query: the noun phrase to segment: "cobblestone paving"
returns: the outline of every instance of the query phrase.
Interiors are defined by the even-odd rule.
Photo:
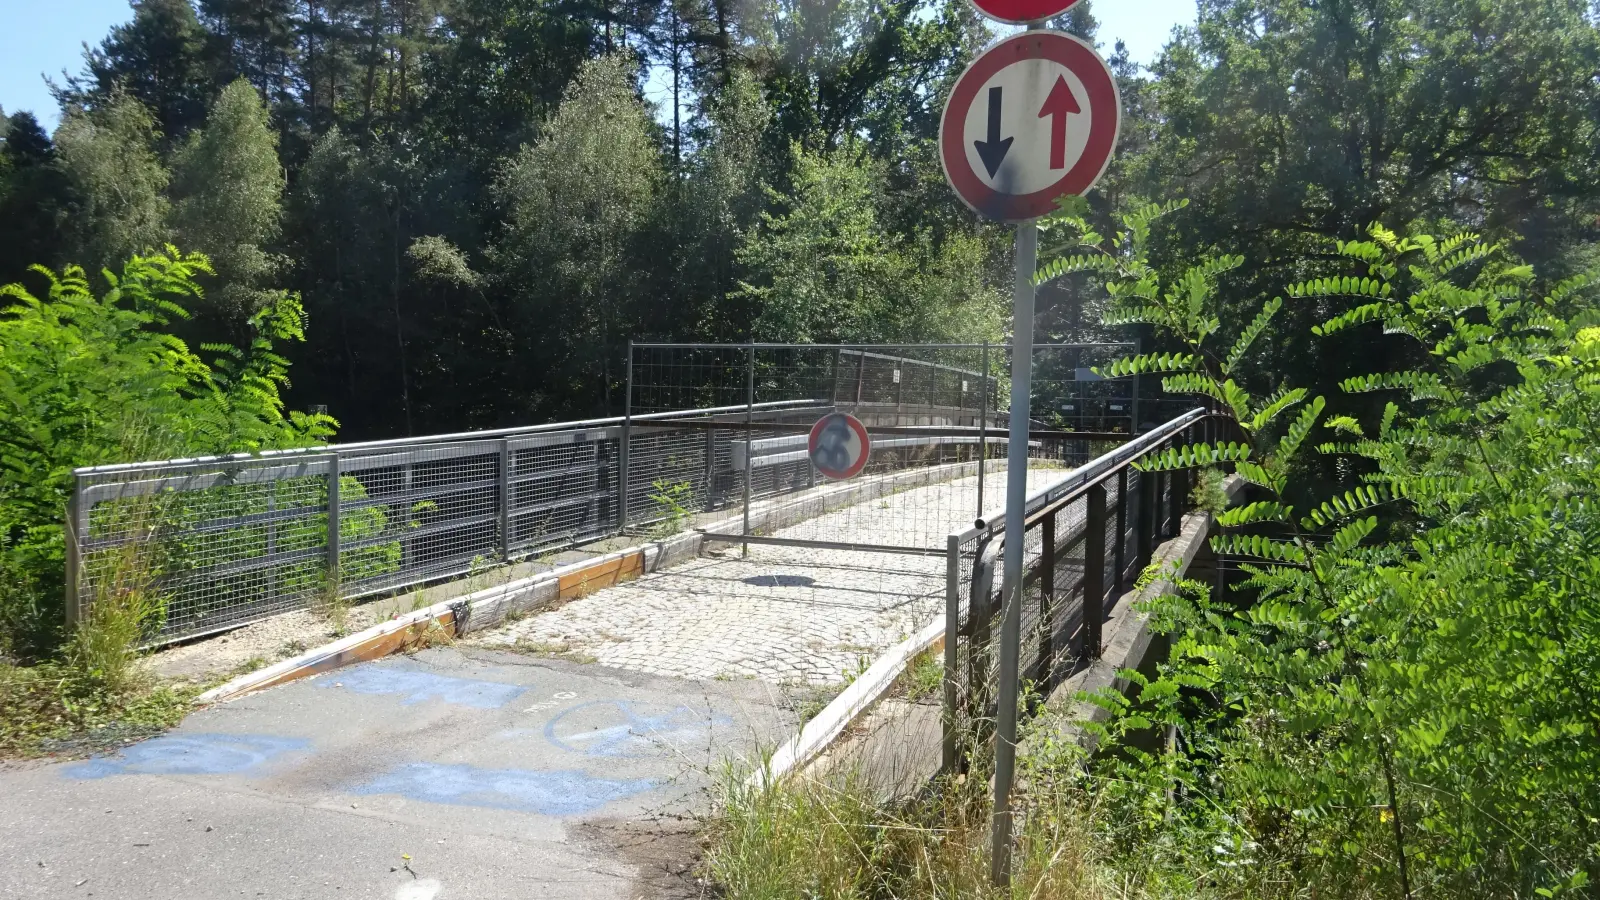
[[[776,683],[838,684],[845,681],[877,656],[943,611],[946,560],[941,556],[921,556],[752,545],[745,559],[736,545],[716,545],[703,556],[641,579],[601,591],[486,634],[476,642],[486,645],[518,645],[540,652],[590,658],[606,666],[691,679],[756,678]],[[908,490],[839,510],[778,531],[776,535],[845,542],[942,547],[946,536],[975,519],[976,477]],[[1000,471],[985,478],[985,506],[997,510],[1003,497],[1005,474]],[[1063,475],[1059,468],[1029,471],[1030,493]]]

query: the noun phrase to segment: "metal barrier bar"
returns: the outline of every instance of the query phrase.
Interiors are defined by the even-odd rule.
[[[796,539],[750,534],[725,534],[696,529],[707,541],[728,543],[772,545],[833,550],[923,556],[946,556],[946,549],[864,543],[839,542],[809,539]]]
[[[165,470],[232,463],[236,464],[301,456],[320,456],[330,453],[347,455],[408,447],[425,448],[443,444],[481,441],[491,439],[619,426],[625,421],[623,416],[526,426],[342,444],[335,444],[214,456],[180,458],[76,468],[74,474],[91,475],[116,474],[156,469]],[[710,415],[746,412],[747,403],[730,406],[640,414],[632,417],[635,422],[668,422],[680,418],[700,418]],[[824,406],[814,398],[754,404],[756,410],[790,410]]]
[[[627,357],[626,372],[625,405],[620,448],[619,471],[618,530],[623,531],[627,528],[628,510],[628,490],[630,483],[629,451],[631,442],[634,376],[634,345],[630,339]]]
[[[945,611],[946,633],[943,649],[942,685],[943,689],[942,712],[941,771],[954,772],[957,764],[956,723],[954,713],[959,697],[957,680],[959,676],[958,641],[954,638],[960,632],[960,541],[958,536],[952,534],[947,537],[946,560],[946,607]]]
[[[1042,559],[1040,565],[1040,647],[1039,652],[1041,661],[1053,659],[1054,623],[1052,616],[1055,611],[1055,575],[1057,548],[1056,530],[1057,510],[1052,510],[1041,522],[1042,538]]]
[[[632,346],[642,349],[693,349],[726,350],[733,346],[784,350],[796,349],[819,350],[867,351],[900,349],[905,350],[978,350],[991,345],[982,343],[906,343],[862,344],[828,343],[807,344],[755,342],[737,344],[694,342],[635,342]],[[1034,344],[1035,352],[1056,349],[1080,349],[1114,347],[1137,347],[1135,342],[1092,342],[1086,343]]]

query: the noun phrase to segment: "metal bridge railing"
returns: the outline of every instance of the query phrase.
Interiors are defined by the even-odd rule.
[[[1135,580],[1161,539],[1176,534],[1193,485],[1192,472],[1147,473],[1133,469],[1134,462],[1169,447],[1212,437],[1222,420],[1197,407],[1096,458],[1027,499],[1019,675],[1043,693],[1101,652],[1101,628],[1115,598]],[[962,770],[992,736],[997,707],[998,624],[1003,613],[999,567],[1004,539],[1004,514],[998,512],[947,538],[946,633],[944,644],[944,721],[942,763],[947,773]]]
[[[351,599],[420,585],[615,534],[621,527],[619,464],[625,420],[616,417],[494,431],[78,469],[68,508],[67,606],[69,625],[118,581],[128,550],[138,548],[145,572],[140,575],[163,599],[163,615],[152,644],[204,635],[333,598]],[[635,416],[632,443],[637,467],[627,492],[643,500],[654,478],[688,479],[699,485],[722,482],[723,503],[734,478],[727,469],[732,435],[685,427],[733,411],[766,422],[816,415],[819,400],[799,400]]]
[[[316,604],[399,591],[617,535],[683,526],[683,515],[751,507],[752,502],[814,488],[818,480],[797,440],[823,411],[846,410],[864,419],[878,444],[864,476],[873,477],[912,468],[976,479],[976,504],[956,490],[935,504],[905,510],[904,530],[937,535],[983,511],[985,462],[1004,448],[1002,383],[992,373],[1004,365],[1007,349],[997,345],[917,345],[639,344],[630,351],[624,416],[545,425],[214,457],[110,465],[76,470],[67,516],[67,617],[71,625],[100,597],[127,589],[131,554],[138,586],[160,597],[163,614],[149,644],[201,636]],[[1036,347],[1043,369],[1060,373],[1059,382],[1036,382],[1058,408],[1029,438],[1048,465],[1076,465],[1111,440],[1122,441],[1160,402],[1150,396],[1140,417],[1137,381],[1076,380],[1085,366],[1106,364],[1130,345]],[[1074,414],[1087,402],[1100,404],[1093,419]]]

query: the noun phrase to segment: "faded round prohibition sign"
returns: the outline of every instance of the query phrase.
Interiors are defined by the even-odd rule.
[[[862,471],[870,455],[870,440],[864,425],[853,416],[843,413],[832,413],[818,420],[811,429],[808,441],[808,451],[811,462],[818,472],[831,479],[841,480],[853,477]]]
[[[947,101],[940,127],[941,160],[948,180],[964,203],[983,216],[1003,222],[1027,221],[1054,210],[1058,197],[1085,194],[1103,174],[1115,149],[1120,127],[1120,102],[1114,78],[1104,60],[1085,41],[1061,32],[1034,29],[1004,40],[982,53],[962,74]]]
[[[1080,0],[972,0],[973,6],[989,18],[1010,24],[1026,24],[1045,21],[1066,11],[1077,4]]]

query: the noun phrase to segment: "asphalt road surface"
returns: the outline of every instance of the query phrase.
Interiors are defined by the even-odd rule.
[[[687,681],[492,650],[444,648],[367,663],[200,711],[173,732],[98,758],[66,763],[13,764],[0,770],[0,898],[147,898],[211,900],[233,897],[411,900],[670,897],[700,895],[689,861],[696,822],[720,765],[775,745],[796,721],[786,689],[756,680]]]

